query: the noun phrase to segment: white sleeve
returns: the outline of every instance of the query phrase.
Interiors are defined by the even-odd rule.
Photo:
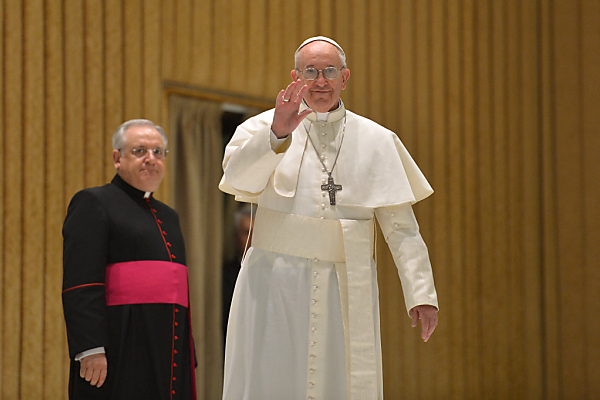
[[[79,361],[85,357],[92,355],[97,354],[105,353],[105,348],[103,347],[98,347],[80,353],[76,355],[75,360],[75,361]]]
[[[265,123],[261,124],[251,121],[239,126],[226,148],[223,162],[224,178],[228,184],[236,190],[257,195],[263,191],[275,169],[283,157],[291,142],[291,135],[280,141],[272,141],[270,125]]]
[[[432,305],[438,307],[437,295],[435,289],[432,270],[427,247],[419,232],[419,228],[412,207],[409,203],[399,205],[383,207],[375,209],[377,218],[396,265],[401,282],[407,311],[418,305]]]

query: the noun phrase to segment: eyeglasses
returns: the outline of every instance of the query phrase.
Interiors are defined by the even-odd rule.
[[[322,72],[324,78],[330,80],[336,79],[341,71],[346,68],[344,67],[338,70],[338,69],[334,67],[329,67],[319,70],[315,68],[309,67],[302,71],[298,69],[295,69],[307,80],[314,80],[318,78],[319,72]]]
[[[167,157],[169,151],[167,149],[163,149],[159,147],[153,149],[139,148],[134,148],[130,150],[131,154],[138,158],[145,158],[148,154],[149,152],[153,152],[152,153],[156,159],[160,159],[161,160]]]

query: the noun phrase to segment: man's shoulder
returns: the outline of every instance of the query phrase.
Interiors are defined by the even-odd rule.
[[[114,186],[109,183],[105,184],[105,185],[86,188],[80,190],[73,195],[72,200],[89,200],[93,198],[99,199],[110,195],[115,190]]]
[[[347,110],[348,116],[348,123],[350,123],[356,128],[358,128],[363,134],[362,130],[367,131],[369,135],[377,135],[382,137],[382,138],[386,137],[391,138],[397,136],[393,131],[366,117],[360,115],[351,111]]]

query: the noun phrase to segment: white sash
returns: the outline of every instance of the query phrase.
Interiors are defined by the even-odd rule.
[[[377,399],[379,387],[375,335],[373,296],[373,268],[375,267],[373,259],[374,220],[330,220],[283,213],[259,207],[257,211],[252,242],[254,247],[273,252],[310,259],[314,258],[335,263],[343,315],[346,346],[346,367],[349,398],[353,400],[360,399],[368,400]]]

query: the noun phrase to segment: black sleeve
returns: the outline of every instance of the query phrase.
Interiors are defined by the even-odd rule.
[[[87,189],[76,194],[71,201],[63,227],[63,291],[62,295],[70,357],[74,358],[80,352],[101,346],[108,347],[107,310],[105,292],[105,275],[107,260],[109,225],[106,212],[97,197]]]

